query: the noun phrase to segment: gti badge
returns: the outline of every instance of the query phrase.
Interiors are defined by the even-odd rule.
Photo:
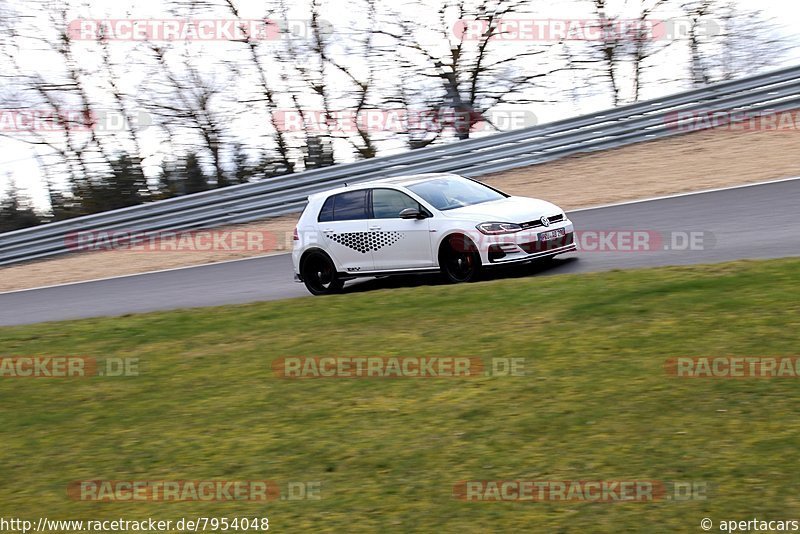
[[[544,217],[541,217],[540,222],[541,222],[543,226],[548,227],[550,224],[549,220],[546,216],[542,216]]]

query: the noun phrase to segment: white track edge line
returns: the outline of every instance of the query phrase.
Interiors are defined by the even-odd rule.
[[[564,211],[569,213],[574,212],[587,211],[627,205],[654,201],[665,200],[682,197],[696,195],[718,192],[729,190],[746,188],[772,184],[796,180],[800,180],[800,177],[785,178],[745,184],[715,188],[697,191],[678,193],[655,197],[600,205],[573,209]]]

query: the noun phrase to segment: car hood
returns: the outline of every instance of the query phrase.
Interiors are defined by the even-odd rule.
[[[480,222],[502,222],[521,223],[536,220],[544,216],[552,216],[563,212],[558,206],[544,200],[522,197],[516,197],[512,196],[504,199],[443,211],[444,215],[450,218]]]

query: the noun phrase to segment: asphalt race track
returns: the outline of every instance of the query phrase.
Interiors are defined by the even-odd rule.
[[[800,179],[576,211],[569,214],[579,232],[583,230],[586,250],[562,256],[552,262],[492,271],[486,278],[495,278],[574,273],[615,269],[717,262],[748,258],[774,258],[800,255]],[[302,284],[293,282],[290,255],[283,254],[252,259],[0,294],[0,326],[184,308],[303,297],[311,298]],[[436,276],[408,276],[399,278],[371,279],[348,283],[344,292],[351,292],[439,283]],[[600,251],[586,249],[612,246],[627,245],[630,231],[649,232],[650,250]],[[686,240],[693,235],[695,239],[693,248]],[[610,236],[608,231],[623,231]]]

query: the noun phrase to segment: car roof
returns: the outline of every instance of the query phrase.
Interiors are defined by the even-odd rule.
[[[394,185],[405,186],[424,181],[437,178],[454,177],[461,177],[453,173],[426,173],[410,175],[397,176],[364,182],[357,183],[336,188],[319,193],[314,194],[309,196],[309,200],[316,199],[322,197],[326,198],[332,195],[337,194],[342,192],[359,190],[384,185]]]

